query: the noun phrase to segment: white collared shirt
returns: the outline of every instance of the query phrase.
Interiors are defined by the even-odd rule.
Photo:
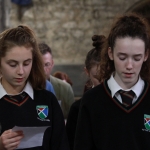
[[[122,100],[120,94],[117,92],[120,90],[128,91],[131,90],[135,93],[135,96],[132,102],[133,103],[135,103],[138,98],[142,92],[144,88],[144,82],[141,78],[140,76],[139,79],[137,83],[132,87],[129,89],[125,90],[120,87],[116,81],[113,76],[113,73],[110,78],[107,83],[108,83],[108,86],[111,92],[111,96],[113,97],[115,96],[118,100],[118,101],[122,103]]]
[[[24,88],[22,92],[19,93],[19,94],[23,92],[23,91],[27,93],[31,98],[33,100],[34,99],[33,94],[33,89],[30,83],[28,81]],[[3,96],[7,95],[8,95],[8,94],[3,87],[0,81],[0,100]]]

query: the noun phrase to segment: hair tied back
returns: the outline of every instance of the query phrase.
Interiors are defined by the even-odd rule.
[[[101,49],[101,48],[104,43],[106,39],[107,38],[103,35],[94,35],[92,36],[93,46],[97,49]]]
[[[23,29],[25,28],[21,25],[20,25],[17,27]]]

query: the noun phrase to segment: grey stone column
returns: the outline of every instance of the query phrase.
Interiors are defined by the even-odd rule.
[[[1,32],[10,26],[9,18],[10,8],[10,0],[0,0],[0,32]]]
[[[5,23],[4,18],[4,0],[0,0],[0,32],[3,32],[1,31],[5,28],[5,24],[4,21]]]

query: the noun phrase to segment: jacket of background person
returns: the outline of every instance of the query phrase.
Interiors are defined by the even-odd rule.
[[[67,119],[70,108],[72,104],[75,100],[74,99],[74,95],[72,87],[68,83],[64,82],[61,80],[57,78],[50,75],[50,82],[52,83],[57,99],[62,109],[63,113],[65,119]]]

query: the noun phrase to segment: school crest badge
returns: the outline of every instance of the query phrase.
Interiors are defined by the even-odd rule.
[[[45,119],[48,115],[48,106],[46,105],[39,105],[37,106],[36,107],[36,108],[38,115],[41,119]]]
[[[150,115],[148,115],[144,114],[144,124],[146,129],[149,130],[150,130]]]

